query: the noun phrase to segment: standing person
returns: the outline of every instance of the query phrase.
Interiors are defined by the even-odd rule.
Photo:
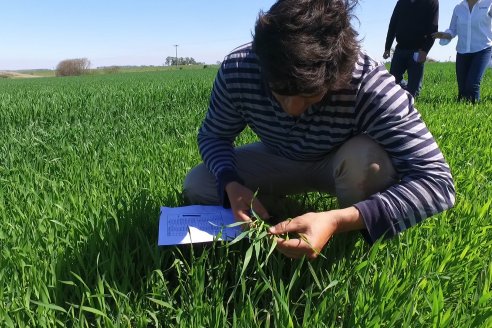
[[[391,63],[390,72],[395,78],[398,85],[402,82],[405,71],[408,73],[408,84],[404,87],[414,96],[418,96],[422,87],[424,71],[424,64],[427,60],[427,56],[434,43],[434,39],[430,36],[438,30],[438,23],[439,5],[438,0],[399,0],[395,7],[389,24],[383,57],[385,59],[390,58],[390,52],[393,42],[396,36],[396,46]]]
[[[225,58],[215,80],[207,114],[198,132],[198,145],[203,162],[190,171],[184,180],[184,194],[190,203],[230,206],[236,220],[249,221],[250,206],[266,220],[269,214],[265,199],[276,200],[285,195],[317,191],[337,196],[340,209],[304,214],[273,226],[269,233],[280,235],[287,232],[301,233],[307,238],[278,239],[277,249],[289,257],[315,257],[335,233],[359,229],[370,243],[382,237],[392,237],[432,215],[453,206],[455,192],[449,168],[438,146],[414,106],[413,100],[394,80],[385,67],[360,50],[356,32],[351,25],[352,10],[358,1],[340,0],[278,0],[267,13],[259,13],[252,43],[238,48]],[[234,146],[235,138],[248,126],[258,137],[260,141],[238,147]]]
[[[458,100],[467,100],[474,103],[480,101],[480,84],[491,58],[492,50],[492,0],[464,0],[455,7],[453,13],[449,29],[444,32],[435,32],[432,37],[441,39],[441,45],[447,45],[453,37],[458,36],[456,63],[456,74],[458,86]]]

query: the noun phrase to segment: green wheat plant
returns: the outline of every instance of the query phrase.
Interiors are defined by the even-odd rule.
[[[189,246],[157,247],[159,206],[175,207],[184,205],[181,193],[183,180],[189,170],[201,162],[196,141],[197,129],[206,114],[216,69],[121,73],[109,75],[21,80],[0,79],[0,327],[416,327],[492,327],[492,175],[492,72],[487,71],[482,86],[482,104],[456,103],[456,81],[453,63],[428,63],[426,68],[424,87],[415,105],[438,143],[451,169],[456,185],[457,195],[455,208],[426,220],[395,238],[368,246],[357,233],[334,236],[315,261],[292,260],[275,251],[275,238],[268,233],[269,222],[252,214],[253,226],[243,231],[241,240]],[[308,193],[305,204],[315,212],[337,208],[337,204],[317,193]],[[235,142],[239,145],[258,141],[251,130],[246,129]]]
[[[293,238],[298,238],[307,243],[314,252],[324,258],[327,259],[320,251],[313,247],[310,242],[304,234],[300,233],[293,235],[288,233],[280,235],[274,235],[268,232],[271,226],[266,219],[262,218],[253,208],[253,200],[257,197],[259,190],[256,190],[254,194],[250,205],[251,221],[247,222],[239,222],[226,226],[226,228],[230,228],[239,226],[243,226],[245,230],[230,242],[231,245],[240,241],[246,238],[250,241],[251,245],[246,252],[244,266],[242,271],[244,272],[251,259],[251,255],[254,253],[258,260],[261,249],[268,249],[267,257],[263,260],[267,261],[270,256],[277,246],[277,239],[282,238],[286,240]],[[293,218],[287,218],[286,221],[291,221]],[[260,263],[260,267],[264,265],[264,263]]]

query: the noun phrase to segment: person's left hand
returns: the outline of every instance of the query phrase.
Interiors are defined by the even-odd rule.
[[[451,34],[450,33],[440,32],[436,32],[430,35],[435,39],[444,39],[451,40],[452,38]]]
[[[269,214],[261,203],[258,199],[254,197],[254,193],[248,188],[244,186],[237,182],[234,181],[227,184],[225,189],[231,205],[232,212],[236,221],[242,221],[247,222],[251,221],[250,212],[250,206],[252,205],[254,210],[261,218],[265,219],[269,219]]]
[[[424,50],[419,50],[419,53],[417,61],[419,63],[424,63],[427,59],[427,52],[423,51]]]
[[[270,228],[269,232],[274,235],[280,235],[290,233],[302,234],[308,242],[301,238],[289,239],[277,238],[277,249],[286,256],[293,258],[300,258],[304,255],[311,259],[316,258],[337,229],[337,222],[336,211],[327,211],[329,212],[307,213],[291,220],[284,221]]]

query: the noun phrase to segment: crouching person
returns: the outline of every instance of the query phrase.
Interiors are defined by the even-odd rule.
[[[265,202],[282,196],[315,191],[332,194],[338,198],[340,209],[304,214],[270,228],[271,234],[302,233],[308,241],[300,239],[278,240],[277,249],[289,257],[298,258],[304,256],[314,258],[335,233],[359,229],[370,244],[381,237],[389,238],[415,225],[424,219],[453,206],[455,193],[450,170],[438,146],[414,106],[412,98],[395,81],[385,68],[373,60],[360,49],[356,33],[350,22],[355,1],[295,0],[278,0],[267,13],[260,13],[252,42],[235,50],[225,58],[215,80],[207,114],[198,132],[198,143],[203,162],[189,172],[184,182],[184,193],[190,203],[230,206],[237,221],[248,221],[250,206],[262,217],[268,218],[270,214]],[[258,142],[238,147],[233,146],[235,139],[247,126],[259,137]],[[255,198],[255,190],[260,190],[260,196]]]

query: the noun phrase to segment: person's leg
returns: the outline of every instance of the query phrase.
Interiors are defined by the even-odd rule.
[[[342,146],[336,153],[333,160],[333,174],[335,182],[336,194],[341,208],[349,206],[366,199],[375,193],[383,191],[398,181],[397,174],[389,157],[383,148],[366,135],[361,135],[351,139]]]
[[[183,193],[186,203],[198,205],[221,205],[219,197],[217,193],[216,181],[213,175],[202,162],[189,171],[184,179],[183,188]]]
[[[390,74],[391,74],[395,77],[395,81],[398,85],[402,82],[404,73],[407,69],[408,61],[408,56],[407,52],[409,51],[399,49],[395,49],[391,62],[390,70]]]
[[[465,54],[457,53],[456,60],[456,75],[458,87],[458,100],[467,99],[466,86],[466,78],[468,74],[470,64],[469,55]]]
[[[314,178],[311,183],[312,187],[319,191],[336,195],[339,203],[340,207],[346,207],[366,199],[373,194],[383,191],[398,181],[398,177],[389,156],[383,149],[383,148],[366,135],[359,135],[347,141],[336,151],[328,155],[324,160],[312,165],[311,172]]]
[[[237,171],[240,177],[245,181],[245,185],[254,192],[258,190],[260,200],[264,201],[268,199],[287,195],[303,193],[311,189],[307,185],[309,178],[309,162],[293,161],[277,155],[272,152],[263,144],[259,142],[236,148],[236,155]],[[184,195],[188,202],[194,204],[200,204],[219,205],[219,201],[215,178],[203,163],[191,170],[186,177],[184,183]]]
[[[332,194],[337,196],[340,206],[345,207],[365,199],[374,193],[382,191],[397,181],[397,175],[388,155],[380,146],[367,136],[359,135],[347,141],[337,150],[329,154],[322,160],[314,162],[302,162],[290,160],[272,153],[261,142],[237,148],[236,153],[238,173],[244,180],[247,187],[254,191],[259,190],[261,200],[267,199],[271,200],[284,195],[290,195],[316,191]],[[189,172],[184,183],[184,193],[189,202],[193,204],[199,204],[220,205],[217,193],[215,178],[204,165],[200,164]]]
[[[418,96],[422,87],[422,84],[424,72],[424,63],[420,63],[416,62],[412,59],[408,66],[408,84],[406,90],[415,97]]]
[[[478,102],[480,99],[480,85],[483,77],[490,61],[492,48],[490,47],[476,53],[470,54],[470,64],[467,76],[466,77],[466,83],[465,87],[466,93],[468,100],[474,102]]]

